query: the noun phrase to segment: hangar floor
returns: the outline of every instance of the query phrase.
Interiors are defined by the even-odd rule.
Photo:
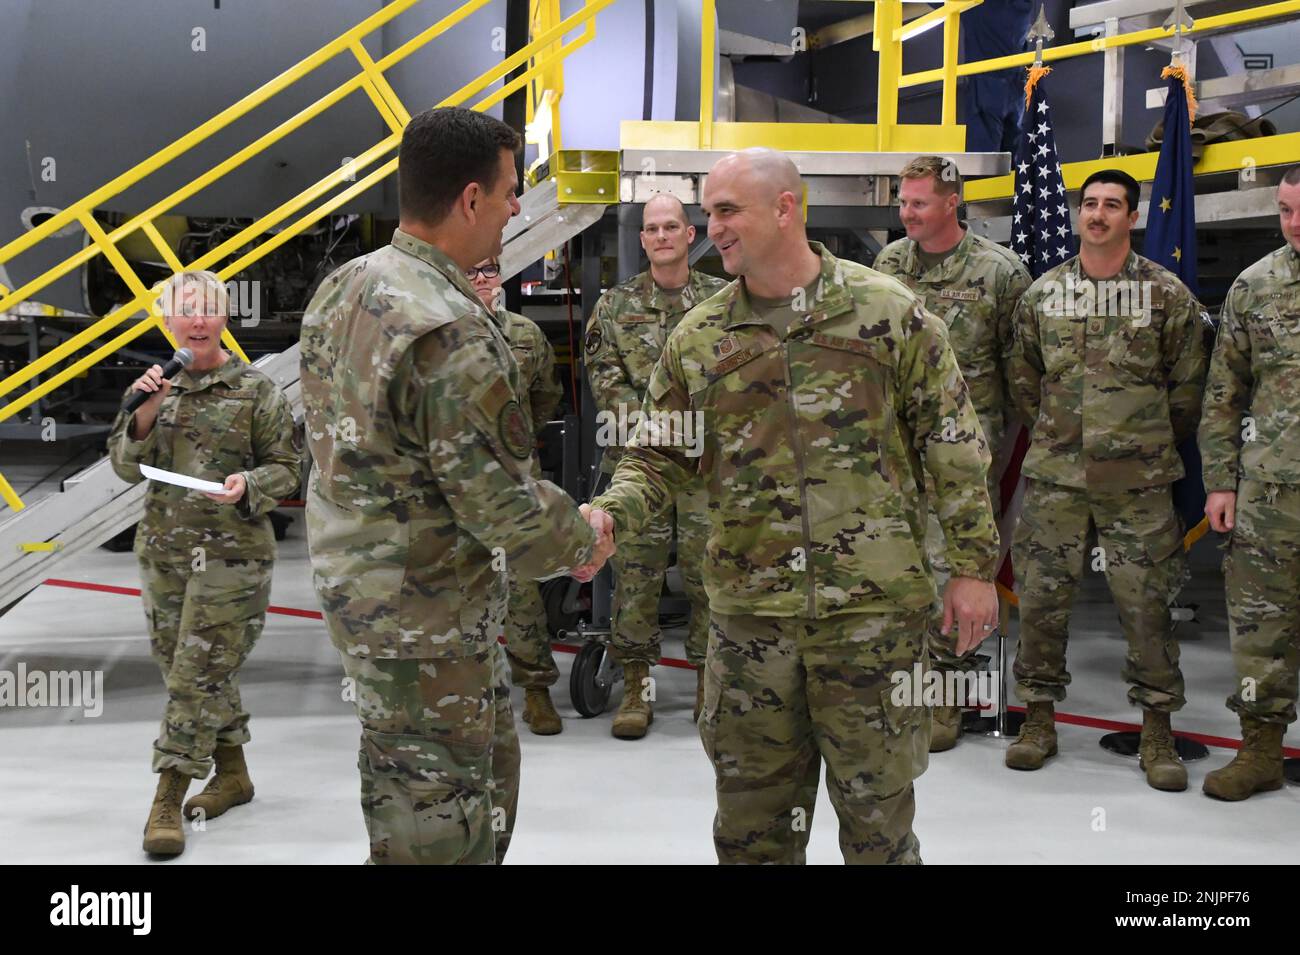
[[[1096,744],[1104,730],[1080,725],[1060,725],[1061,755],[1037,773],[1016,773],[1001,766],[1004,742],[969,736],[952,752],[935,755],[918,784],[917,833],[930,864],[1075,863],[1282,863],[1296,859],[1300,786],[1234,804],[1217,803],[1199,792],[1204,773],[1227,762],[1229,750],[1211,746],[1210,758],[1189,764],[1191,787],[1182,794],[1159,793],[1146,787],[1135,761],[1109,755]],[[165,696],[147,646],[139,597],[46,584],[0,617],[0,669],[103,669],[106,696],[102,716],[87,719],[79,709],[7,708],[0,712],[0,861],[11,863],[132,863],[146,861],[139,840],[155,782],[148,760]],[[562,676],[555,697],[566,727],[559,737],[535,738],[523,726],[523,790],[510,863],[711,863],[712,775],[691,721],[694,680],[690,671],[659,667],[660,698],[650,736],[635,744],[610,737],[609,716],[583,721],[568,703],[567,676],[572,654],[559,653]],[[358,728],[351,706],[340,697],[340,665],[317,620],[274,613],[242,676],[243,696],[253,718],[248,756],[257,799],[189,835],[189,846],[176,863],[358,863],[366,854],[355,763]],[[1202,544],[1187,599],[1200,604],[1199,621],[1180,627],[1189,704],[1175,719],[1175,729],[1238,739],[1236,720],[1222,705],[1232,679],[1216,550]],[[1078,607],[1071,648],[1072,691],[1061,712],[1138,723],[1118,676],[1124,647],[1102,580],[1093,576]],[[300,519],[280,548],[272,604],[315,610]],[[98,550],[60,568],[62,579],[129,588],[140,586],[133,556]],[[809,862],[839,863],[835,818],[823,788],[812,826]],[[672,641],[664,653],[680,657],[680,643]],[[1286,742],[1300,743],[1295,727]]]

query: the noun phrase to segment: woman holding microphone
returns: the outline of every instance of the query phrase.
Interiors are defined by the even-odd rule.
[[[220,339],[228,320],[227,288],[214,273],[194,271],[176,274],[163,285],[158,304],[179,347],[191,350],[194,360],[171,381],[156,364],[131,385],[127,395],[141,391],[149,396],[136,411],[119,413],[108,442],[114,472],[129,483],[140,482],[140,463],[223,484],[222,493],[200,492],[157,481],[150,483],[135,541],[153,656],[161,669],[169,695],[158,739],[154,742],[153,769],[160,777],[144,835],[145,851],[171,857],[184,851],[182,805],[190,780],[207,778],[215,760],[216,773],[202,792],[183,805],[185,818],[213,818],[254,796],[241,746],[250,739],[236,674],[261,633],[269,599],[275,544],[268,512],[298,486],[300,460],[289,404],[274,381],[221,348]]]

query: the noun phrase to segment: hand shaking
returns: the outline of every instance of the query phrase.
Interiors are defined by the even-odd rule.
[[[601,569],[608,559],[616,550],[614,539],[614,520],[608,513],[584,503],[579,506],[580,513],[597,533],[597,539],[590,563],[572,569],[569,575],[581,582],[590,581]]]

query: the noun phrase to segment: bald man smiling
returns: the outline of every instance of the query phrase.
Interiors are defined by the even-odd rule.
[[[897,698],[894,676],[924,662],[927,618],[936,587],[923,555],[925,535],[924,469],[931,476],[953,576],[943,594],[944,630],[956,625],[958,646],[968,650],[990,633],[998,618],[993,579],[999,544],[985,480],[991,460],[942,323],[903,284],[808,241],[801,212],[802,182],[793,162],[778,152],[757,148],[721,158],[707,177],[702,204],[726,270],[740,280],[687,314],[671,335],[649,380],[643,422],[589,518],[621,539],[635,535],[664,508],[676,490],[697,479],[706,483],[711,534],[703,574],[712,613],[699,732],[716,774],[715,848],[722,863],[803,863],[823,759],[846,863],[919,863],[913,781],[928,765],[929,712]],[[690,456],[673,424],[697,413],[703,417],[703,454]]]

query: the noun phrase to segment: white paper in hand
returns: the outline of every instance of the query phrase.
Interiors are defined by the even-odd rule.
[[[142,464],[138,468],[146,478],[171,484],[190,489],[213,493],[219,493],[225,491],[224,485],[213,481],[204,480]]]

